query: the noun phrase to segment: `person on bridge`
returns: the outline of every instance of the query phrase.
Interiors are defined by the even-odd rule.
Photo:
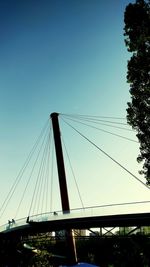
[[[11,224],[15,224],[15,220],[13,218],[11,222],[13,223]]]
[[[26,222],[27,223],[29,223],[29,217],[28,215]]]

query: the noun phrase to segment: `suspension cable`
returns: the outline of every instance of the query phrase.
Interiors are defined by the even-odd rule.
[[[84,206],[81,195],[77,181],[75,175],[71,162],[67,149],[64,141],[63,136],[62,139],[65,150],[69,163],[70,167],[74,180],[77,190],[81,203],[83,209],[84,207]]]
[[[28,215],[29,217],[30,215],[33,204],[34,199],[35,197],[35,203],[33,211],[35,208],[35,206],[37,202],[37,199],[40,188],[42,178],[41,180],[41,173],[40,175],[43,163],[43,157],[45,156],[42,156],[42,158],[38,173],[38,175],[34,189],[34,190],[31,203]],[[47,136],[47,133],[46,133],[43,140],[42,144],[39,150],[39,154],[40,154],[41,150],[44,145],[45,140]],[[38,156],[36,161],[36,163],[39,157],[39,155]],[[35,195],[36,192],[36,197]],[[37,192],[36,190],[37,188]],[[46,145],[45,146],[46,148]],[[44,149],[45,151],[45,148]],[[43,153],[44,155],[44,152]]]
[[[94,117],[87,116],[87,117],[83,115],[78,115],[74,116],[76,115],[73,116],[65,114],[60,114],[68,118],[70,117],[73,118],[85,120],[90,120],[94,122],[103,122],[112,124],[116,124],[128,126],[128,124],[126,123],[124,123],[116,121],[104,120],[104,118],[109,118],[107,117],[93,116]],[[108,117],[111,119],[114,117]]]
[[[46,137],[47,136],[47,132],[46,132],[42,143],[38,151],[38,153],[33,166],[27,182],[23,193],[22,196],[22,197],[18,206],[15,217],[15,219],[18,213],[23,200],[27,189],[32,176],[37,162],[42,148]]]
[[[76,120],[75,119],[79,121],[84,121],[91,122],[91,123],[105,126],[118,129],[127,131],[136,132],[133,128],[132,130],[131,127],[129,128],[122,127],[114,125],[115,123],[114,124],[110,123],[112,124],[107,124],[105,120],[102,121],[104,122],[102,122],[98,120],[98,121],[94,119],[94,120],[90,118],[91,119],[87,118],[77,117],[73,117],[69,116],[69,117],[67,116],[66,118],[70,120],[74,120],[72,119]],[[126,124],[126,126],[130,127],[129,126],[129,125]]]
[[[68,114],[60,113],[60,115],[68,116],[75,117],[81,117],[85,118],[83,117],[89,118],[93,118],[94,119],[98,118],[102,118],[105,119],[103,118],[110,119],[122,120],[126,120],[126,118],[124,117],[119,117],[105,116],[96,116],[88,115],[74,114]]]
[[[48,153],[47,158],[46,169],[45,176],[46,174],[45,185],[44,187],[45,187],[44,191],[46,192],[45,197],[46,198],[45,205],[45,211],[47,211],[48,198],[48,194],[49,190],[48,192],[49,186],[49,180],[50,164],[50,150],[52,138],[51,139],[52,135],[51,133],[51,136],[49,132],[49,139],[48,146],[48,150],[47,155]]]
[[[65,123],[69,126],[81,136],[94,146],[105,155],[109,158],[115,163],[123,169],[128,173],[135,179],[143,185],[148,189],[150,189],[150,187],[148,187],[148,185],[143,182],[136,176],[125,167],[116,160],[113,158],[107,153],[98,146],[87,137],[83,134],[80,132],[70,124],[64,120]]]
[[[43,157],[44,164],[43,165],[43,195],[42,193],[42,189],[41,192],[41,213],[43,213],[44,205],[44,200],[46,196],[47,198],[46,193],[47,191],[45,186],[46,186],[47,179],[46,175],[47,171],[47,166],[48,162],[46,161],[48,161],[49,153],[48,154],[49,150],[49,145],[50,141],[49,137],[51,136],[48,136],[48,140],[46,144],[45,151],[45,157]]]
[[[48,120],[47,120],[39,136],[33,146],[27,158],[19,172],[13,184],[4,201],[0,209],[0,213],[3,209],[3,211],[0,216],[0,218],[1,218],[5,211],[11,199],[14,194],[17,187],[22,178],[25,171],[31,159],[37,148],[38,144],[48,125]]]
[[[120,135],[113,133],[109,131],[104,130],[100,128],[96,127],[92,125],[90,125],[86,123],[72,119],[69,118],[70,120],[81,124],[89,127],[94,129],[99,130],[106,133],[116,136],[123,139],[137,143],[139,143],[139,142],[130,138]]]
[[[51,171],[51,178],[50,193],[50,212],[52,212],[53,202],[53,185],[54,171],[54,144],[53,142],[52,151],[52,156]]]

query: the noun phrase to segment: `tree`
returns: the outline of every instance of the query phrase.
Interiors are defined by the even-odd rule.
[[[124,29],[125,43],[127,47],[128,51],[133,54],[128,62],[127,81],[130,85],[131,102],[126,103],[128,104],[127,112],[127,121],[137,132],[137,137],[139,141],[140,145],[140,153],[137,158],[138,163],[143,162],[143,167],[141,171],[139,171],[140,174],[144,174],[147,184],[150,185],[150,0],[136,0],[136,2],[128,5],[125,10],[124,17],[125,26]]]

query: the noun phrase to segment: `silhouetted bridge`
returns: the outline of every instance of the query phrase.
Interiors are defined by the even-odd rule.
[[[73,263],[77,262],[76,258],[72,233],[72,229],[88,229],[93,228],[116,227],[131,227],[150,226],[150,212],[136,213],[129,208],[130,204],[142,204],[142,202],[105,205],[97,207],[91,207],[71,210],[69,202],[67,187],[63,154],[61,142],[60,132],[58,118],[59,113],[52,113],[51,116],[52,122],[55,147],[59,181],[62,209],[61,213],[60,211],[51,213],[52,212],[41,213],[37,215],[31,215],[26,218],[18,220],[9,221],[7,224],[0,226],[0,235],[8,237],[12,235],[19,236],[23,236],[31,234],[50,232],[54,232],[62,230],[65,230],[68,236],[68,241],[70,249],[70,262]],[[117,164],[123,169],[130,174],[137,180],[142,183],[138,178],[125,168],[119,163],[106,153],[77,130],[72,127],[72,128],[93,145]],[[117,206],[126,205],[127,207],[127,212],[120,213],[120,208],[119,211],[119,215],[117,209],[115,212],[110,210]],[[7,198],[9,200],[13,194],[18,182],[17,180],[16,184],[10,193],[10,197]],[[111,208],[109,211],[109,212],[103,209],[107,207]],[[42,163],[40,171],[44,168],[44,163]],[[143,203],[149,203],[149,201],[144,201]],[[33,199],[36,199],[35,195],[33,195]],[[27,186],[28,186],[29,181],[28,179]],[[37,189],[38,187],[37,183],[36,185]],[[6,201],[6,207],[8,202]],[[21,204],[20,201],[19,208]],[[81,117],[78,119],[81,120]],[[42,174],[41,179],[42,181]]]
[[[146,210],[146,212],[135,213],[133,208],[131,211],[130,207],[135,204],[149,204],[149,201],[138,202],[117,204],[103,205],[96,207],[92,207],[76,209],[71,210],[70,207],[67,187],[65,170],[62,147],[61,140],[58,117],[60,115],[57,113],[52,113],[50,117],[51,117],[52,126],[53,130],[53,139],[54,139],[58,173],[59,182],[61,199],[62,207],[62,211],[58,211],[57,215],[52,212],[41,213],[38,215],[34,215],[29,216],[28,220],[26,219],[15,220],[15,222],[10,222],[0,227],[0,232],[6,234],[17,231],[21,233],[40,232],[53,231],[65,229],[85,229],[97,227],[109,227],[132,226],[146,226],[150,225],[150,213],[147,212],[149,209]],[[99,119],[89,117],[84,120],[84,116],[71,117],[66,115],[68,119],[79,123],[88,126],[86,122],[96,123],[96,125],[99,123],[103,125],[109,126],[108,122],[112,128],[112,122],[108,121],[103,121],[103,118]],[[117,162],[98,147],[81,133],[74,128],[75,131],[85,138],[89,142],[110,158],[122,168],[130,174],[137,180],[140,180],[136,177],[120,164]],[[120,209],[122,206],[126,206],[125,211],[120,214]],[[16,184],[10,193],[11,196],[15,190]],[[120,129],[121,122],[118,126],[113,126]],[[100,129],[92,125],[93,128]],[[119,214],[117,209],[119,205]],[[109,211],[104,209],[108,207]],[[123,136],[117,135],[122,138],[124,138]],[[113,208],[116,208],[115,212]],[[20,207],[21,201],[19,205]],[[7,198],[6,201],[7,204]]]

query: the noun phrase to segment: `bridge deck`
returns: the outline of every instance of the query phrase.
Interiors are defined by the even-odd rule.
[[[150,213],[136,213],[134,214],[123,214],[115,215],[93,216],[83,216],[77,217],[74,215],[70,214],[66,214],[59,216],[60,215],[51,217],[51,219],[47,218],[44,219],[46,220],[31,220],[27,224],[24,218],[24,220],[19,220],[14,223],[11,225],[6,225],[2,226],[0,230],[1,234],[13,234],[14,232],[22,235],[31,233],[44,232],[61,230],[66,229],[85,229],[101,227],[105,227],[136,226],[150,226]]]

